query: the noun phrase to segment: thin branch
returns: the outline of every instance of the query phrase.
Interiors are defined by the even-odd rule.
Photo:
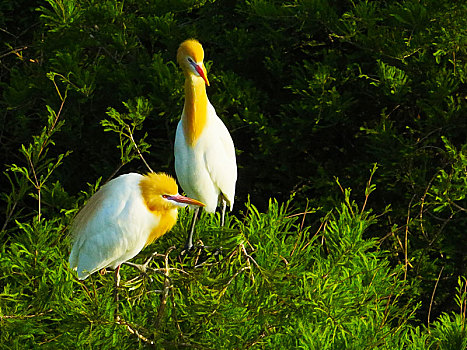
[[[464,288],[462,293],[461,291],[461,299],[463,295],[463,302],[461,302],[460,309],[460,314],[462,321],[463,319],[462,326],[462,330],[464,329],[466,318],[467,300],[466,301],[467,294],[466,296],[467,290],[467,281],[465,278],[464,281]]]
[[[309,213],[308,210],[308,203],[309,205],[308,199],[306,204],[305,211],[303,214],[303,215],[300,227],[300,231],[302,231],[305,223],[305,219],[307,214]]]
[[[144,158],[137,145],[133,137],[133,135],[131,131],[131,129],[129,125],[127,125],[129,133],[130,140],[131,140],[139,156],[146,166],[151,173],[155,172],[152,169],[149,165]]]
[[[321,223],[319,227],[315,233],[309,240],[307,244],[301,249],[301,251],[305,250],[312,242],[314,237],[318,235],[321,230],[325,230],[328,222],[327,218],[329,214],[329,212]]]
[[[0,231],[4,231],[6,228],[12,216],[14,211],[15,211],[16,206],[18,203],[18,199],[15,199],[15,200],[9,211],[6,216],[6,218],[1,230]]]
[[[126,321],[119,319],[115,321],[117,324],[124,325],[126,328],[130,333],[135,335],[140,339],[146,343],[153,345],[154,345],[154,341],[151,340],[142,335],[136,328]]]
[[[419,216],[421,231],[426,240],[428,240],[428,238],[425,232],[425,230],[423,224],[423,211],[425,203],[425,200],[432,183],[434,180],[437,174],[437,172],[430,180],[421,199],[420,210]]]
[[[449,198],[447,199],[449,203],[461,211],[467,212],[467,209],[461,206],[460,206],[453,201]]]
[[[308,211],[308,200],[306,204],[305,210],[303,213],[295,214],[291,216],[288,217],[290,217],[298,215],[303,215],[300,228],[299,234],[296,240],[293,248],[291,254],[291,256],[293,256],[300,240],[302,239],[302,235],[303,229],[305,222],[305,218],[308,213],[312,213]]]
[[[405,231],[404,244],[404,282],[407,278],[408,266],[409,265],[408,260],[408,235],[409,229],[410,215],[412,202],[415,197],[415,195],[413,195],[409,203],[408,208],[407,218]]]
[[[252,261],[260,271],[262,270],[258,263],[256,262],[254,258],[249,255],[246,250],[244,245],[242,244],[240,244],[240,246],[244,254],[247,258],[247,259]],[[248,265],[250,265],[249,263],[248,261]]]
[[[54,80],[52,80],[57,90],[61,100],[62,101],[53,123],[41,145],[41,146],[37,155],[37,160],[38,160],[46,146],[57,124],[58,120],[60,116],[66,99],[67,93],[67,89],[65,90],[65,94],[63,99],[56,84]],[[38,221],[41,222],[41,190],[43,183],[39,182],[34,166],[30,157],[28,157],[35,181],[35,185],[38,192]]]
[[[251,270],[251,267],[249,266],[244,266],[235,273],[225,285],[225,287],[221,290],[220,295],[221,298],[225,293],[228,287],[237,276],[241,273],[246,270]]]
[[[368,191],[365,196],[364,202],[361,210],[361,214],[363,214],[364,211],[371,191],[371,184],[372,178],[376,170],[377,165],[375,163],[373,170],[374,168],[374,171],[370,171],[370,175],[369,179],[367,183],[367,191]]]
[[[171,286],[169,274],[170,271],[168,259],[170,252],[177,248],[175,246],[171,246],[168,250],[165,255],[165,274],[166,278],[164,280],[164,290],[163,290],[161,303],[159,307],[155,324],[156,329],[160,327],[160,325],[166,306],[169,293]]]
[[[103,184],[105,184],[115,177],[115,176],[125,164],[121,163],[112,173],[111,175],[107,177],[107,178],[104,182]]]
[[[28,157],[29,162],[34,176],[35,184],[34,184],[38,192],[38,220],[40,223],[41,219],[41,186],[38,180],[33,163],[32,162],[31,157]]]
[[[49,309],[49,310],[37,314],[27,315],[0,315],[0,320],[7,319],[16,319],[14,318],[23,319],[32,318],[41,316],[45,315],[45,314],[53,311],[53,309]]]
[[[24,46],[22,47],[10,50],[7,52],[1,55],[0,54],[0,58],[6,57],[7,56],[11,54],[16,54],[18,57],[18,52],[22,51],[23,50],[28,49],[28,46]],[[0,30],[1,30],[9,34],[11,34],[6,31],[1,29]]]
[[[428,314],[427,323],[428,330],[431,334],[430,329],[430,319],[432,307],[433,302],[435,293],[436,290],[442,273],[444,269],[444,266],[443,266],[440,271],[434,287],[431,298]]]
[[[448,218],[443,221],[443,223],[437,233],[436,233],[433,238],[429,243],[430,248],[432,245],[438,238],[448,223],[449,222],[451,221],[455,214],[459,213],[457,212],[453,212],[455,213],[451,213],[451,214]]]

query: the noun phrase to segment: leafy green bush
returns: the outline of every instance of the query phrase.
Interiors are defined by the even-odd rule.
[[[78,282],[66,264],[68,240],[63,236],[67,218],[39,221],[36,217],[31,224],[18,224],[17,233],[9,245],[2,247],[1,282],[4,287],[2,295],[2,343],[17,347],[41,345],[51,347],[78,346],[133,348],[138,345],[157,344],[162,347],[188,346],[233,348],[258,347],[362,348],[371,344],[375,347],[408,343],[406,326],[416,310],[409,304],[401,304],[399,300],[409,287],[400,277],[402,270],[390,268],[383,252],[378,249],[376,239],[365,240],[361,237],[376,217],[359,209],[346,192],[346,202],[323,218],[320,230],[314,233],[302,225],[303,213],[291,214],[288,203],[282,205],[272,200],[266,213],[260,213],[254,205],[248,203],[242,219],[228,217],[229,229],[219,229],[219,218],[203,214],[199,236],[210,236],[206,243],[222,245],[220,252],[211,248],[189,256],[180,256],[173,248],[184,244],[181,226],[158,242],[157,250],[166,253],[153,255],[148,247],[141,255],[155,258],[149,265],[150,275],[137,275],[130,267],[121,269],[124,286],[120,291],[119,319],[115,319],[117,307],[114,302],[112,276],[97,274],[84,282]],[[187,214],[183,213],[181,221],[185,222]]]
[[[403,0],[388,2],[349,1],[337,4],[321,0],[279,1],[101,1],[51,0],[35,3],[20,1],[0,3],[0,74],[1,98],[0,147],[4,168],[1,184],[0,279],[0,337],[3,348],[136,347],[195,347],[445,349],[465,346],[465,300],[467,206],[466,109],[465,91],[467,6],[463,2]],[[175,62],[176,48],[187,37],[197,37],[204,45],[210,82],[208,96],[231,132],[236,146],[239,166],[236,207],[224,231],[218,228],[218,217],[203,216],[199,224],[199,237],[208,248],[197,256],[180,256],[179,248],[190,217],[184,211],[175,230],[140,255],[139,261],[149,257],[154,248],[159,252],[150,263],[151,272],[145,277],[126,267],[121,270],[126,285],[121,291],[118,321],[112,295],[112,277],[98,274],[84,283],[77,282],[67,267],[68,246],[67,229],[74,214],[103,182],[120,172],[157,170],[173,173],[173,139],[183,102],[183,77]],[[344,188],[353,188],[355,202]]]

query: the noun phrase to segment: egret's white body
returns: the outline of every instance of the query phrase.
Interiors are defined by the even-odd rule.
[[[207,205],[203,208],[208,212],[214,213],[218,205],[221,194],[231,209],[234,203],[235,189],[237,174],[237,170],[234,145],[231,137],[225,125],[217,115],[213,107],[208,100],[208,111],[206,124],[195,145],[187,144],[181,120],[177,127],[175,142],[175,170],[182,189],[186,192],[188,196],[195,198]]]
[[[85,279],[94,272],[107,267],[114,269],[135,256],[146,246],[172,228],[177,218],[177,207],[184,206],[188,204],[203,205],[201,203],[179,195],[175,180],[167,175],[162,173],[145,175],[130,173],[113,179],[92,196],[77,216],[72,225],[71,232],[74,242],[69,259],[70,267],[78,271],[78,279]]]
[[[219,204],[223,204],[222,225],[226,204],[232,209],[234,203],[235,189],[237,177],[237,169],[234,143],[228,130],[222,121],[217,115],[206,94],[206,85],[209,85],[203,61],[204,57],[204,52],[200,43],[192,38],[180,44],[177,54],[177,60],[185,75],[185,102],[180,121],[177,127],[174,150],[175,158],[175,169],[179,183],[187,195],[201,201],[206,204],[205,208],[206,212],[214,212]],[[194,225],[187,245],[190,246]],[[197,217],[195,212],[194,222]]]

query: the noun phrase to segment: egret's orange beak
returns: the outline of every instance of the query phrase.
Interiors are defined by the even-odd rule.
[[[205,204],[201,202],[191,198],[183,196],[179,194],[175,194],[177,195],[166,196],[165,198],[168,200],[176,202],[179,206],[194,205],[202,207],[206,206],[205,205]]]
[[[199,65],[195,63],[193,65],[196,70],[201,77],[202,77],[205,82],[207,86],[209,86],[209,82],[207,78],[207,75],[206,70],[203,63],[202,65],[202,63]]]

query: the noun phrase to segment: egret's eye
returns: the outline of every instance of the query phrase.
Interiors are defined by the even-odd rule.
[[[166,199],[170,196],[163,194],[165,195],[162,195],[163,198]]]
[[[187,59],[190,64],[193,64],[194,62],[191,57],[188,57]]]

